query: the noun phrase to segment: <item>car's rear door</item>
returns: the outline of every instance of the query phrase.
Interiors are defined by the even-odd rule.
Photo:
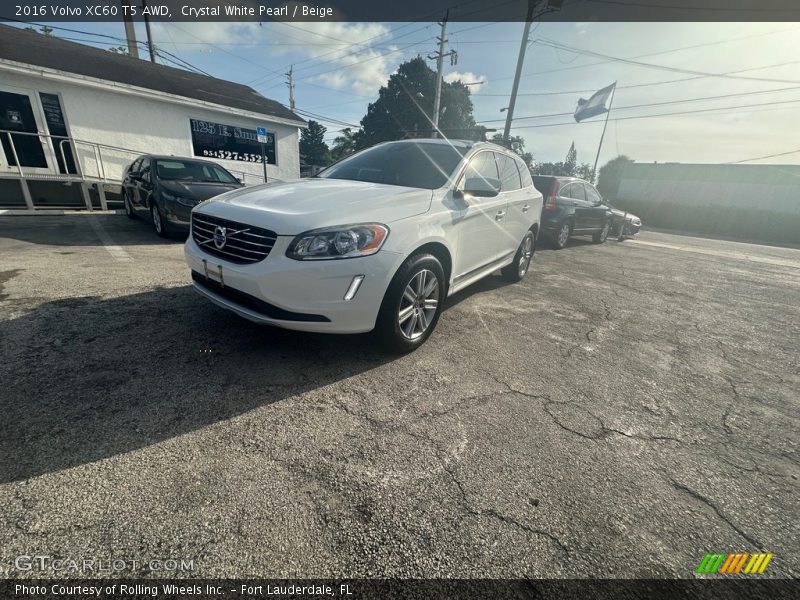
[[[574,182],[570,184],[569,193],[573,201],[575,208],[575,223],[574,230],[584,230],[593,228],[593,224],[591,208],[586,199],[584,187],[581,182]]]
[[[602,197],[593,185],[586,183],[584,185],[588,204],[590,205],[590,211],[593,227],[599,229],[603,228],[607,220],[609,210],[602,203]]]
[[[523,189],[521,175],[517,166],[517,161],[511,157],[499,152],[495,154],[500,175],[502,194],[506,201],[506,214],[503,220],[505,234],[501,241],[506,253],[511,253],[516,251],[529,226],[530,218],[528,214],[531,209],[532,201],[528,190]]]
[[[506,213],[506,199],[502,193],[492,197],[464,196],[463,211],[457,216],[456,227],[458,231],[458,249],[454,261],[454,273],[456,278],[467,275],[497,260],[503,252],[503,240],[505,236],[503,223]],[[471,158],[457,185],[457,189],[463,190],[466,179],[476,177],[499,179],[494,152],[486,150],[477,153]]]

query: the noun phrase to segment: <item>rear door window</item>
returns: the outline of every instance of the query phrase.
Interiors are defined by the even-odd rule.
[[[579,183],[573,183],[570,187],[570,197],[577,200],[585,201],[586,199],[584,188],[583,184]]]
[[[520,174],[515,161],[511,158],[498,152],[496,155],[500,174],[501,184],[501,188],[503,192],[518,190],[522,187]]]

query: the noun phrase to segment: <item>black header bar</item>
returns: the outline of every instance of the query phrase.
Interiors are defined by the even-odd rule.
[[[440,20],[447,12],[450,21],[501,22],[524,21],[529,0],[321,0],[317,1],[277,0],[148,0],[144,3],[139,0],[4,0],[0,4],[0,20],[50,22],[119,22],[127,14],[135,20],[143,20],[145,4],[150,20],[168,22],[264,22],[275,21],[298,22],[342,21],[353,22],[401,22],[410,21],[433,22]],[[534,0],[536,20],[573,22],[594,21],[624,22],[707,21],[711,22],[736,21],[751,22],[800,21],[800,2],[796,0]]]

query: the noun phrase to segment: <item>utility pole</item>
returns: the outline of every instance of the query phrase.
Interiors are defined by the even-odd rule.
[[[524,61],[526,51],[529,41],[529,36],[536,0],[528,0],[528,8],[526,16],[526,20],[518,57],[514,81],[509,105],[507,109],[507,116],[503,136],[503,142],[507,145],[509,141],[510,131],[518,91],[522,68]]]
[[[295,109],[295,97],[294,99],[295,84],[293,78],[293,64],[287,73],[285,74],[287,78],[286,82],[288,86],[289,90],[289,99],[290,109],[293,110]]]
[[[155,55],[155,51],[152,39],[149,17],[147,13],[143,12],[143,16],[144,19],[147,37],[147,44],[149,52],[151,62],[156,63]],[[142,7],[143,11],[147,8],[146,0],[142,0]]]
[[[133,0],[120,0],[123,7],[123,19],[125,30],[128,52],[129,56],[138,59],[139,57],[138,49],[132,15]]]
[[[437,72],[434,105],[432,120],[434,138],[438,137],[438,126],[441,101],[441,92],[443,72],[443,60],[445,56],[451,56],[451,65],[457,64],[457,53],[454,49],[447,53],[444,52],[445,43],[447,42],[446,33],[446,28],[449,15],[449,8],[441,23],[441,35],[437,37],[439,44],[438,51],[433,55],[428,56],[429,59],[437,58]]]

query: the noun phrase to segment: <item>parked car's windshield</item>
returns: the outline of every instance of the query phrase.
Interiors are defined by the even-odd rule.
[[[203,182],[233,184],[238,182],[235,178],[223,168],[211,163],[191,161],[171,160],[158,160],[156,163],[156,169],[157,177],[162,180],[170,180],[186,182]]]
[[[445,184],[469,148],[440,143],[422,142],[402,142],[381,145],[363,151],[336,164],[321,172],[317,177],[368,182],[429,189],[437,189]]]

